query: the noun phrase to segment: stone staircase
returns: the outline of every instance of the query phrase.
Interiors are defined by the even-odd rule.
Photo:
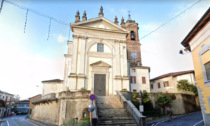
[[[136,122],[127,110],[123,108],[123,106],[119,100],[117,96],[97,96],[96,98],[96,102],[98,117],[98,122],[97,120],[96,126],[137,126]]]

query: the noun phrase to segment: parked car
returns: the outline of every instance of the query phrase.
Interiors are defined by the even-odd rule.
[[[14,112],[10,112],[9,116],[13,116],[14,114]]]

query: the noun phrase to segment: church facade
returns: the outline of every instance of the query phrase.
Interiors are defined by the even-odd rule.
[[[53,80],[43,81],[43,95],[53,93],[57,93],[68,90],[72,91],[83,90],[89,90],[97,96],[104,96],[115,95],[117,91],[125,90],[133,92],[139,92],[140,90],[150,92],[149,75],[150,68],[148,67],[142,66],[141,53],[140,46],[141,46],[138,35],[138,23],[131,19],[129,14],[129,18],[125,23],[123,17],[119,26],[118,24],[118,20],[116,16],[113,23],[104,17],[102,6],[100,9],[99,16],[96,18],[87,20],[86,13],[84,11],[81,22],[79,12],[76,13],[75,19],[75,23],[71,23],[70,26],[73,33],[73,41],[67,41],[68,48],[68,52],[64,55],[65,57],[64,79],[62,80],[57,79]]]

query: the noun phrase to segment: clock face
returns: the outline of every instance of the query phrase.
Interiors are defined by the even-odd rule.
[[[132,59],[136,59],[138,57],[137,53],[131,53],[131,55]]]

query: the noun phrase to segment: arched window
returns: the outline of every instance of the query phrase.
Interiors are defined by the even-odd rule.
[[[132,31],[130,32],[131,40],[135,40],[135,36],[134,31]]]
[[[104,52],[104,44],[98,43],[97,46],[97,52]]]

